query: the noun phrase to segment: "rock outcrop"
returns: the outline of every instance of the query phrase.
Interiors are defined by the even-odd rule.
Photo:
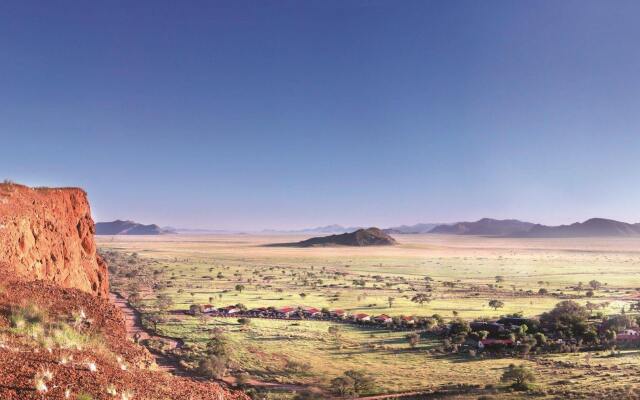
[[[32,188],[11,183],[2,183],[0,187],[0,262],[13,276],[22,280],[44,280],[53,282],[62,287],[79,289],[101,297],[107,297],[108,292],[107,266],[96,252],[96,246],[93,237],[95,230],[86,193],[79,188]]]
[[[396,240],[378,228],[373,227],[366,229],[359,229],[350,233],[311,238],[300,242],[271,244],[267,246],[274,247],[313,247],[336,246],[350,246],[354,247],[373,246],[381,246],[396,245]]]

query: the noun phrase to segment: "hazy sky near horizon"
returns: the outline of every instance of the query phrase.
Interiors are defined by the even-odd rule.
[[[544,223],[565,223],[597,216],[640,222],[640,26],[638,1],[237,1],[48,2],[20,0],[0,2],[0,176],[30,185],[81,186],[88,191],[96,220],[126,219],[184,227],[252,229],[305,227],[329,224],[390,226],[405,223],[469,220],[483,217],[514,218]]]

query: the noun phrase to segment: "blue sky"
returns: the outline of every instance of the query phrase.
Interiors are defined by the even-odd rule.
[[[291,228],[330,224],[385,226],[406,223],[511,217],[546,223],[565,223],[597,216],[640,222],[640,52],[638,48],[640,3],[633,1],[259,1],[30,2],[25,0],[0,2],[0,176],[31,185],[80,186],[88,190],[96,220],[124,218],[175,226],[248,229]]]

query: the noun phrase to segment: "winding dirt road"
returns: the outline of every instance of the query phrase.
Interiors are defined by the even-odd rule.
[[[133,340],[139,342],[148,339],[155,339],[164,341],[172,350],[182,344],[180,340],[166,337],[162,337],[149,333],[143,326],[141,316],[139,312],[132,308],[124,298],[114,293],[110,293],[110,298],[113,303],[119,307],[125,317],[125,324],[128,336]],[[191,376],[185,371],[179,367],[177,361],[160,353],[151,352],[155,359],[159,369],[175,375],[184,376]]]

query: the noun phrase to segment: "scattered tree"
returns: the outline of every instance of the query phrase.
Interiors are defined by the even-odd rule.
[[[428,303],[431,301],[431,297],[428,294],[424,293],[421,293],[414,295],[411,300],[411,301],[415,303],[419,303],[421,305],[425,304],[423,303]]]
[[[499,308],[505,307],[504,306],[504,302],[500,301],[502,300],[493,299],[488,302],[488,304],[489,306],[495,310],[496,310]]]

